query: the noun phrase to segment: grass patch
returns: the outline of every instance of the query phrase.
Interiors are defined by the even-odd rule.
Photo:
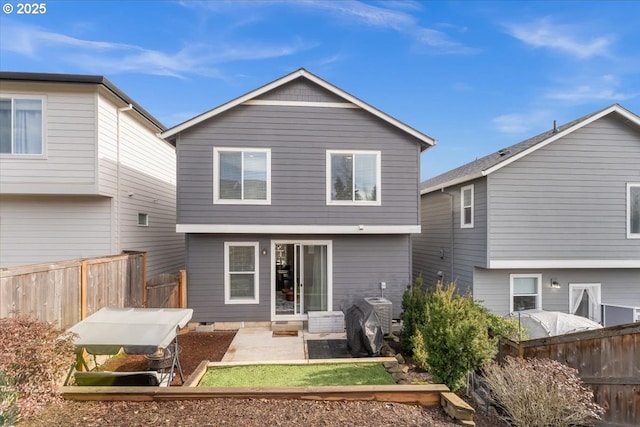
[[[281,387],[304,386],[363,385],[391,385],[396,383],[381,363],[339,363],[337,364],[282,364],[223,366],[210,367],[199,383],[203,387]]]

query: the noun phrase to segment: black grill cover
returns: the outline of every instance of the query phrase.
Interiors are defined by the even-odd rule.
[[[346,317],[347,346],[353,357],[374,356],[379,356],[383,343],[383,331],[377,314],[371,306],[362,301],[347,310]]]

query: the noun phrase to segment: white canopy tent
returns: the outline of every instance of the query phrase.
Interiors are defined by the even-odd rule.
[[[533,339],[546,337],[567,334],[582,331],[603,328],[600,324],[583,317],[556,311],[548,311],[537,309],[517,311],[506,316],[520,321],[520,325],[527,330],[529,339]]]

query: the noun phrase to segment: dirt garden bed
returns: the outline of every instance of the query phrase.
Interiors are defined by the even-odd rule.
[[[244,427],[317,425],[322,426],[353,426],[374,424],[380,426],[419,426],[452,427],[458,425],[441,408],[429,409],[414,405],[367,401],[323,401],[219,398],[200,400],[143,402],[121,401],[106,402],[84,401],[66,401],[47,407],[35,417],[20,424],[26,426],[132,426],[153,425],[194,426],[244,425]],[[234,332],[192,333],[180,334],[179,341],[182,350],[180,358],[186,380],[203,360],[220,361],[234,336]],[[120,371],[145,370],[147,362],[144,356],[121,356],[110,360],[104,369]],[[492,417],[484,417],[480,408],[476,408],[476,425],[482,427],[507,425]],[[428,382],[430,378],[429,374],[409,363],[406,365],[409,369],[408,376],[411,381]]]

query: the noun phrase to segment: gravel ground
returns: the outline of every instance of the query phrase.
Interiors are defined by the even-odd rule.
[[[278,426],[364,426],[368,425],[383,426],[420,426],[451,427],[459,425],[439,408],[427,409],[413,405],[365,401],[357,402],[250,399],[210,399],[202,400],[147,402],[84,402],[66,401],[47,407],[34,418],[23,421],[20,425],[36,427],[73,426],[235,426],[249,427]],[[182,348],[180,359],[186,379],[202,360],[220,361],[234,336],[234,332],[214,332],[210,333],[189,333],[180,335],[179,342]],[[146,359],[142,356],[123,356],[112,359],[104,366],[104,370],[146,370]],[[482,427],[507,425],[492,417],[486,417],[477,411],[476,426]],[[429,381],[429,374],[409,364],[409,379],[417,381]]]

